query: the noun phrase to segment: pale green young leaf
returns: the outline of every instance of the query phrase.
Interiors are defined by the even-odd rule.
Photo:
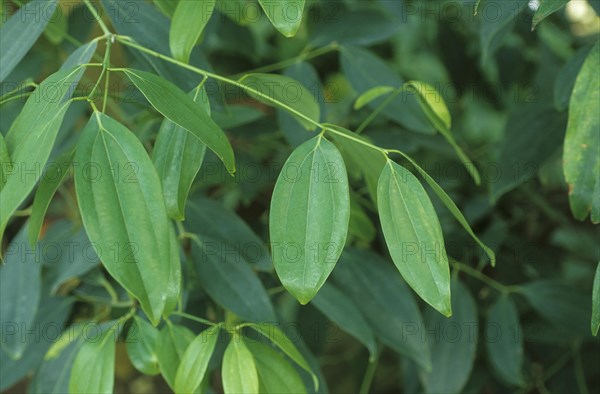
[[[158,176],[142,144],[127,128],[106,115],[95,112],[83,131],[77,148],[76,161],[80,164],[75,171],[75,184],[80,211],[86,231],[97,254],[110,274],[140,302],[142,308],[153,324],[157,326],[165,309],[169,297],[180,285],[173,269],[180,263],[171,241],[173,229],[168,219]],[[115,167],[121,171],[112,171]]]
[[[134,69],[124,69],[125,73],[134,84],[142,93],[154,108],[172,122],[192,133],[221,159],[230,173],[235,173],[235,163],[233,150],[225,134],[205,111],[198,111],[198,105],[174,84],[163,78],[154,74]]]
[[[503,294],[497,300],[490,309],[486,329],[487,332],[486,337],[487,353],[493,366],[502,379],[512,385],[519,386],[523,386],[524,382],[522,369],[523,363],[523,346],[522,333],[517,309],[509,295]]]
[[[538,8],[534,15],[532,22],[532,30],[544,19],[557,11],[566,5],[570,0],[541,0]]]
[[[597,265],[596,271],[593,284],[592,305],[591,331],[594,336],[597,336],[600,326],[600,261]]]
[[[64,153],[51,165],[47,169],[41,179],[38,188],[35,192],[28,229],[28,237],[29,241],[32,245],[38,240],[45,216],[47,210],[54,195],[69,173],[71,167],[74,151],[71,150]]]
[[[174,389],[175,393],[195,393],[202,381],[207,370],[209,362],[213,353],[219,337],[219,326],[214,326],[200,333],[190,344],[182,356],[175,378]]]
[[[295,394],[308,393],[296,369],[277,351],[269,346],[259,342],[252,342],[248,341],[246,344],[254,358],[258,372],[259,382],[261,388],[260,392],[264,392],[268,394],[285,394],[283,393]]]
[[[308,130],[313,130],[317,127],[314,122],[320,122],[320,107],[318,101],[310,91],[300,83],[293,79],[282,75],[274,74],[254,73],[244,75],[239,81],[239,83],[256,91],[258,93],[247,92],[253,98],[267,105],[279,107],[290,111],[299,122]],[[276,104],[272,100],[276,100],[280,103]]]
[[[146,375],[155,375],[159,374],[158,357],[156,353],[156,349],[159,331],[145,320],[137,316],[135,316],[127,337],[126,344],[127,353],[130,361],[137,370]]]
[[[156,350],[160,372],[170,388],[174,390],[176,375],[183,356],[187,348],[191,344],[195,337],[194,333],[186,327],[168,322],[161,330],[157,339]]]
[[[426,192],[418,180],[407,170],[392,161],[388,161],[381,174],[378,185],[378,209],[383,231],[388,248],[395,264],[405,280],[421,298],[445,316],[452,315],[450,300],[450,280],[449,265],[445,250],[443,236],[437,215]]]
[[[116,331],[117,327],[110,327],[106,324],[100,326],[102,333],[99,338],[86,338],[78,352],[73,364],[69,386],[69,392],[76,394],[96,393],[101,394],[112,394],[114,385],[115,353],[117,336]]]
[[[320,135],[304,143],[293,152],[285,163],[276,183],[271,202],[270,219],[270,238],[272,246],[273,261],[276,271],[284,286],[300,303],[306,304],[315,296],[335,266],[346,242],[350,211],[348,180],[344,163],[341,155],[335,146]],[[290,245],[296,245],[298,253],[291,256]]]
[[[168,214],[173,219],[181,221],[185,219],[185,205],[192,184],[202,164],[207,146],[184,129],[168,119],[164,119],[160,127],[154,146],[152,157],[154,164],[161,179],[163,193]],[[193,90],[190,95],[197,104],[196,111],[204,111],[210,116],[210,105],[204,89]]]
[[[52,15],[57,6],[57,0],[33,0],[23,5],[20,10],[10,17],[2,26],[0,30],[0,82],[3,82],[23,58],[37,40],[44,30],[50,19],[47,17]]]
[[[276,1],[268,0],[258,0],[261,6],[268,18],[276,29],[285,36],[289,38],[295,36],[301,24],[303,12],[305,4],[305,0],[280,0]]]
[[[222,381],[225,394],[250,393],[257,393],[259,389],[259,384],[258,375],[254,358],[250,352],[241,336],[234,335],[231,340],[225,351],[223,358],[222,371]]]
[[[361,94],[356,100],[354,104],[354,109],[357,110],[362,108],[376,99],[380,97],[388,94],[394,92],[397,88],[392,87],[388,86],[378,86],[370,89]]]
[[[195,1],[180,1],[177,5],[172,18],[169,36],[169,41],[171,52],[174,58],[188,64],[192,50],[198,41],[213,12],[215,5],[215,0],[197,0]]]
[[[591,211],[591,223],[600,223],[600,160],[598,144],[598,131],[600,127],[600,113],[598,109],[600,105],[600,75],[597,71],[600,67],[600,43],[597,42],[589,53],[577,77],[570,100],[568,121],[563,154],[563,164],[565,179],[569,186],[569,201],[572,213],[578,220],[584,220]]]

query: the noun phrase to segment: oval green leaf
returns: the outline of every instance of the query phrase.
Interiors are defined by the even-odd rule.
[[[354,109],[357,110],[362,108],[374,100],[384,95],[386,95],[398,89],[393,87],[387,86],[378,86],[370,89],[361,94],[356,100],[354,104]]]
[[[107,116],[96,111],[83,131],[77,150],[76,159],[79,164],[75,174],[75,185],[81,214],[85,228],[97,254],[110,274],[139,301],[144,311],[154,325],[158,324],[171,294],[180,287],[176,273],[179,262],[178,250],[172,246],[173,229],[168,219],[158,176],[141,142],[124,126]]]
[[[381,174],[378,184],[378,208],[384,236],[394,263],[406,281],[421,298],[445,316],[452,315],[450,300],[450,280],[449,265],[445,250],[441,227],[436,213],[426,192],[418,180],[409,171],[392,161],[388,161]]]
[[[247,342],[246,344],[253,356],[255,361],[258,373],[260,388],[260,392],[276,394],[299,394],[308,392],[295,368],[277,351],[269,346],[259,342]]]
[[[136,369],[142,373],[148,375],[155,375],[159,374],[158,357],[156,353],[156,347],[159,331],[145,320],[136,316],[128,333],[126,344],[127,353],[131,362]]]
[[[269,0],[258,0],[261,6],[268,18],[276,29],[285,36],[289,38],[295,36],[301,24],[305,1],[306,0],[279,0],[275,1]]]
[[[306,304],[314,297],[333,269],[345,245],[350,214],[349,189],[345,166],[341,155],[335,146],[320,135],[304,143],[293,152],[285,163],[276,183],[271,202],[270,219],[270,236],[275,269],[285,288],[302,304]]]
[[[197,0],[195,1],[182,1],[178,2],[172,18],[169,36],[169,41],[171,52],[174,58],[188,64],[192,50],[196,44],[201,35],[213,12],[216,0]]]
[[[252,393],[257,393],[259,389],[259,384],[258,375],[254,358],[246,346],[244,341],[241,336],[236,335],[232,339],[226,349],[223,357],[222,372],[222,381],[225,394]]]
[[[157,339],[156,352],[158,359],[159,367],[161,374],[171,389],[175,390],[175,383],[176,375],[185,351],[195,338],[194,333],[187,328],[167,321],[167,323],[161,330]]]
[[[219,327],[215,326],[208,329],[199,334],[190,344],[182,356],[175,378],[174,391],[177,393],[195,393],[202,381],[207,370],[209,362],[213,353],[219,337]]]
[[[224,133],[205,111],[199,111],[198,106],[193,100],[174,84],[163,78],[154,74],[134,69],[124,69],[125,73],[133,83],[142,93],[154,108],[172,122],[192,133],[221,159],[230,173],[235,173],[235,162],[233,150]]]

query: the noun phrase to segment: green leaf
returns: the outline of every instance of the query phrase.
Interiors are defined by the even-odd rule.
[[[417,164],[414,160],[407,155],[401,152],[397,152],[410,162],[423,178],[442,202],[455,218],[467,232],[480,246],[489,258],[492,266],[495,266],[496,258],[494,251],[485,245],[475,234],[464,216],[453,201],[448,195],[426,171],[419,166]]]
[[[423,330],[424,326],[419,308],[410,289],[393,266],[387,263],[378,255],[368,250],[347,248],[341,258],[333,274],[333,278],[337,284],[363,314],[379,339],[385,344],[398,353],[415,361],[425,368],[429,368],[431,364],[430,352],[428,346],[422,339],[424,334]]]
[[[597,336],[600,326],[600,261],[597,266],[595,275],[593,283],[592,306],[591,331],[593,335]]]
[[[3,82],[10,73],[19,63],[37,40],[44,30],[50,18],[57,6],[57,0],[33,0],[24,5],[2,25],[0,32],[0,82]]]
[[[169,35],[171,52],[174,58],[188,64],[192,50],[196,44],[201,35],[213,12],[215,5],[215,0],[197,0],[195,1],[180,1],[177,5],[172,18],[171,26]]]
[[[156,353],[158,360],[160,371],[168,385],[174,390],[176,375],[185,351],[195,338],[194,333],[187,328],[183,326],[171,323],[168,320],[167,323],[161,330],[158,337],[156,347]]]
[[[246,346],[242,337],[235,335],[231,340],[225,351],[223,358],[222,373],[222,381],[225,394],[248,393],[257,393],[259,388],[259,381],[255,362],[254,358]]]
[[[117,334],[116,332],[118,323],[114,326],[109,328],[106,324],[99,326],[102,332],[100,338],[85,338],[83,344],[79,350],[73,364],[69,386],[69,393],[103,393],[112,394],[114,383],[115,353]]]
[[[505,138],[502,144],[497,166],[497,174],[491,183],[491,192],[493,200],[496,201],[502,196],[535,176],[546,160],[550,158],[559,148],[564,137],[566,125],[566,114],[557,112],[552,106],[545,104],[536,104],[523,104],[515,108],[510,114],[505,129]]]
[[[450,293],[450,280],[449,265],[445,250],[442,232],[437,215],[426,192],[418,180],[409,171],[392,161],[388,161],[381,174],[378,185],[378,206],[381,223],[386,242],[394,263],[406,281],[421,298],[445,316],[451,316]]]
[[[10,129],[5,140],[14,168],[7,176],[6,184],[0,193],[0,240],[11,216],[25,200],[41,176],[41,167],[45,166],[51,152],[64,116],[69,106],[69,99],[77,82],[81,76],[82,70],[78,67],[74,69],[61,70],[51,75],[40,84],[28,99],[25,105]],[[36,169],[35,174],[24,175],[24,170]]]
[[[175,393],[195,393],[202,381],[207,370],[209,362],[213,353],[219,337],[219,326],[214,326],[200,333],[191,343],[183,355],[176,374],[174,389]]]
[[[530,0],[493,1],[494,0],[481,0],[477,9],[477,14],[481,16],[480,32],[481,54],[482,64],[487,64],[490,58],[501,45],[523,9],[527,6]]]
[[[151,73],[125,68],[124,72],[148,100],[154,108],[172,122],[192,133],[221,159],[230,173],[235,173],[235,163],[233,150],[224,133],[205,111],[198,111],[198,105],[187,95],[172,83],[163,78]]]
[[[293,152],[285,163],[276,183],[271,202],[270,217],[270,237],[275,269],[285,288],[302,304],[306,304],[314,297],[333,269],[345,245],[350,212],[348,180],[344,163],[341,155],[335,146],[321,136],[317,136],[301,145]]]
[[[5,136],[0,132],[0,164],[1,162],[0,169],[0,192],[7,181],[7,175],[5,172],[10,169],[11,163],[10,155],[9,155],[7,146],[4,137]]]
[[[527,300],[536,311],[544,318],[558,328],[562,328],[564,332],[577,336],[589,336],[589,332],[587,328],[589,323],[589,311],[591,310],[590,297],[583,294],[567,284],[556,280],[540,280],[520,286],[519,291]]]
[[[168,214],[173,219],[181,221],[185,219],[185,204],[193,182],[202,165],[206,149],[205,145],[186,130],[165,118],[160,127],[154,146],[152,157],[154,164],[161,179],[163,193]],[[205,111],[210,117],[210,105],[204,89],[194,91],[190,95],[197,104],[196,111]],[[191,2],[185,1],[180,4]]]
[[[553,13],[557,11],[566,5],[570,0],[542,0],[537,10],[534,15],[532,22],[532,30],[544,19]]]
[[[28,237],[30,244],[34,244],[38,239],[47,210],[54,195],[69,173],[71,168],[74,151],[70,150],[61,155],[55,162],[48,166],[41,179],[37,190],[34,197],[28,228]]]
[[[454,313],[450,318],[446,318],[428,309],[426,316],[426,321],[428,336],[432,356],[432,367],[430,371],[421,370],[421,379],[427,393],[460,393],[467,382],[472,370],[477,349],[478,327],[477,307],[468,289],[457,280],[453,280],[452,287],[452,309]]]
[[[600,124],[600,114],[597,110],[600,106],[600,75],[597,71],[600,67],[600,43],[597,42],[588,55],[577,77],[573,90],[570,103],[567,129],[564,146],[563,161],[565,178],[569,186],[569,201],[574,217],[583,221],[591,210],[591,223],[600,223],[600,164],[600,155],[598,155],[597,134]]]
[[[561,69],[556,77],[553,88],[554,102],[555,108],[560,111],[562,111],[568,108],[574,85],[577,77],[592,47],[593,46],[587,46],[578,50]]]
[[[177,291],[180,285],[176,273],[179,266],[179,254],[172,241],[174,231],[168,219],[162,195],[159,178],[142,144],[127,128],[104,114],[95,112],[83,131],[77,150],[76,160],[79,164],[75,174],[75,183],[79,207],[85,228],[97,254],[110,274],[139,301],[144,311],[154,325],[158,324],[172,292]],[[172,289],[169,293],[164,289]]]
[[[367,244],[373,241],[376,237],[377,231],[373,222],[361,204],[351,193],[350,204],[350,216],[348,234],[349,232],[349,238],[355,237],[359,241],[367,243]]]
[[[180,0],[154,0],[154,2],[158,8],[166,14],[166,15],[171,16],[173,15],[177,7],[177,6],[180,2]]]
[[[245,74],[238,82],[243,85],[259,93],[247,92],[253,98],[267,105],[281,108],[290,111],[299,122],[308,130],[313,130],[318,126],[314,125],[320,121],[320,107],[318,101],[313,95],[305,86],[293,79],[283,75],[259,73]],[[271,100],[277,100],[280,104],[276,104]]]
[[[386,95],[398,89],[398,88],[387,86],[378,86],[370,89],[361,94],[356,100],[354,104],[354,109],[357,110],[362,108],[374,100],[384,95]]]
[[[160,373],[157,354],[156,350],[159,331],[145,320],[135,316],[132,324],[129,330],[126,342],[127,353],[132,364],[137,370],[146,375],[156,375]]]
[[[296,347],[293,341],[289,338],[276,326],[271,324],[265,323],[258,324],[248,323],[246,325],[255,330],[274,344],[299,366],[311,375],[316,390],[318,390],[318,379],[314,372],[310,368],[309,364],[304,357]]]
[[[353,336],[366,346],[369,351],[372,361],[377,353],[377,345],[372,331],[362,314],[352,302],[339,290],[333,284],[326,283],[312,301],[313,305],[332,321],[337,324],[340,328]]]
[[[276,316],[268,294],[261,281],[248,263],[237,253],[236,249],[230,250],[217,239],[206,237],[195,239],[191,249],[199,281],[203,288],[216,302],[245,320],[257,322],[277,322]]]
[[[286,393],[293,394],[307,393],[306,389],[298,373],[288,361],[278,352],[269,346],[259,342],[252,342],[248,341],[246,344],[254,358],[258,373],[260,388],[259,392],[278,394]]]
[[[301,24],[303,12],[305,4],[305,0],[286,0],[282,1],[262,0],[258,0],[261,6],[268,18],[276,29],[285,36],[289,38],[295,36]]]
[[[63,11],[60,7],[56,7],[54,13],[51,17],[44,31],[45,36],[52,44],[57,45],[61,44],[65,38],[68,33],[69,21],[68,15],[63,15]]]
[[[490,360],[494,368],[501,378],[511,385],[520,386],[525,384],[522,371],[523,361],[523,341],[521,328],[517,309],[510,297],[503,293],[492,306],[489,311],[486,329],[486,338],[487,352]]]
[[[415,92],[419,100],[422,109],[431,123],[449,143],[451,145],[467,171],[478,186],[480,183],[480,175],[475,165],[468,157],[457,143],[451,131],[451,116],[444,100],[435,88],[423,82],[417,81],[409,81],[403,85],[410,91]]]
[[[18,359],[22,357],[28,342],[21,340],[21,327],[31,327],[36,315],[41,295],[41,250],[37,244],[32,249],[27,241],[27,225],[24,225],[16,236],[7,246],[3,264],[0,265],[0,292],[2,303],[0,310],[0,321],[7,326],[2,328],[3,336],[0,346],[2,351],[6,351],[11,358]]]

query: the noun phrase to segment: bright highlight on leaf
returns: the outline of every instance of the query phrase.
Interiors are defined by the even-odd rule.
[[[407,170],[392,161],[388,161],[381,174],[378,186],[378,210],[386,242],[394,263],[406,281],[421,298],[445,316],[451,316],[449,263],[446,255],[443,237],[439,221],[427,194],[418,180]]]
[[[306,304],[314,297],[333,269],[345,245],[350,214],[349,189],[345,166],[341,155],[335,146],[321,136],[317,136],[298,147],[290,156],[284,165],[276,183],[271,202],[270,219],[270,238],[275,269],[285,288],[302,304]]]

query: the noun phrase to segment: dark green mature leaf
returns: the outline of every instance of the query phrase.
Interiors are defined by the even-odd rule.
[[[565,178],[569,186],[569,202],[574,216],[580,220],[584,220],[591,211],[591,222],[600,223],[600,164],[600,156],[598,152],[598,130],[600,126],[600,112],[596,109],[600,108],[600,75],[597,71],[600,67],[600,43],[597,42],[589,53],[577,77],[569,106],[569,116],[564,147],[563,161]]]
[[[456,279],[452,284],[452,305],[453,315],[448,319],[428,309],[425,317],[428,330],[428,339],[432,355],[432,367],[430,371],[421,370],[421,379],[427,393],[460,393],[467,382],[472,370],[477,347],[478,331],[478,320],[476,304],[467,288]]]
[[[177,393],[195,393],[202,381],[207,370],[208,365],[218,340],[219,336],[219,326],[214,326],[202,332],[191,342],[181,359],[175,378],[174,391]]]
[[[464,216],[453,201],[443,189],[434,179],[411,158],[402,152],[401,155],[415,168],[446,207],[459,223],[467,232],[479,245],[488,256],[492,266],[495,266],[496,258],[494,251],[485,245],[475,234]]]
[[[218,239],[205,237],[193,241],[192,252],[198,276],[198,280],[206,292],[218,303],[245,320],[257,322],[276,322],[277,319],[267,292],[257,275],[253,272],[251,267],[236,250],[225,249]]]
[[[285,393],[294,394],[307,393],[306,389],[298,373],[288,361],[278,352],[269,346],[259,342],[252,342],[248,341],[246,344],[254,358],[259,378],[260,392],[276,394],[281,394]]]
[[[21,338],[22,332],[17,332],[11,335],[8,331],[10,326],[3,319],[2,335],[4,336],[3,340],[12,340],[12,335],[16,335],[19,339],[28,342],[26,350],[21,358],[17,360],[12,360],[6,352],[0,350],[0,390],[4,391],[22,379],[30,372],[39,367],[43,360],[47,350],[52,346],[69,315],[73,304],[73,300],[69,298],[57,297],[45,297],[41,302],[35,318],[32,324],[24,327],[30,330],[28,335]],[[44,334],[35,336],[34,332]]]
[[[215,0],[198,0],[196,1],[180,1],[177,6],[173,15],[169,36],[169,40],[171,52],[174,58],[188,64],[192,50],[196,44],[201,35],[213,12],[215,5]]]
[[[198,106],[193,100],[177,87],[167,80],[154,74],[138,70],[127,69],[123,70],[137,88],[141,91],[155,109],[175,124],[187,130],[202,142],[221,159],[230,173],[235,173],[235,162],[233,150],[224,133],[205,111],[198,111]]]
[[[557,11],[566,5],[570,0],[542,0],[533,18],[532,25],[532,30],[544,19],[553,13]]]
[[[140,317],[136,316],[129,330],[126,342],[127,353],[131,362],[136,369],[146,375],[156,375],[160,373],[157,352],[157,344],[159,331],[149,323]]]
[[[371,358],[375,357],[377,350],[377,346],[373,332],[360,311],[345,295],[332,284],[326,283],[312,301],[312,304],[343,330],[349,333],[365,345],[369,351]]]
[[[161,330],[158,337],[156,347],[156,354],[158,361],[161,374],[170,387],[174,390],[177,371],[183,356],[187,348],[191,344],[195,337],[194,333],[187,328],[183,326],[171,323],[168,320],[167,323]]]
[[[478,186],[480,183],[480,175],[475,165],[468,157],[457,143],[451,131],[451,115],[443,99],[435,88],[423,82],[417,81],[409,81],[404,86],[411,91],[416,93],[422,109],[431,123],[435,128],[448,142],[451,145],[467,171],[472,177]]]
[[[597,266],[593,284],[592,305],[591,332],[596,337],[600,328],[600,261]]]
[[[96,111],[82,133],[76,156],[79,165],[75,174],[75,182],[79,206],[84,225],[96,252],[111,275],[140,302],[142,308],[154,325],[158,324],[173,292],[177,293],[180,285],[178,278],[179,260],[178,251],[173,244],[174,232],[168,218],[163,200],[159,177],[142,144],[126,127],[107,116]],[[164,289],[171,289],[171,294]]]
[[[6,137],[5,141],[14,167],[8,177],[6,183],[0,192],[0,241],[7,224],[12,214],[28,196],[40,177],[42,168],[46,163],[51,152],[64,116],[69,106],[68,100],[82,73],[81,67],[59,71],[51,75],[42,82],[28,99],[23,109],[12,125]],[[31,169],[36,169],[34,174],[23,175]]]
[[[241,336],[234,336],[231,340],[225,351],[223,358],[222,373],[222,381],[225,394],[248,393],[258,393],[259,385],[258,375],[254,358],[246,346],[245,342]]]
[[[515,305],[508,295],[502,294],[490,308],[487,323],[485,336],[488,355],[492,365],[501,378],[511,385],[519,386],[523,386],[524,382],[522,370],[523,362],[523,342],[522,333],[517,310]]]
[[[554,280],[540,280],[520,286],[520,293],[524,295],[533,308],[543,317],[557,327],[566,330],[570,333],[577,336],[589,336],[589,332],[587,328],[589,323],[589,311],[591,310],[590,297],[581,293],[565,283]]]
[[[480,29],[481,57],[482,64],[486,64],[490,58],[501,45],[505,37],[510,31],[520,13],[527,5],[530,0],[510,0],[504,1],[482,0],[477,9],[477,13],[481,21]]]
[[[275,269],[285,288],[302,304],[306,304],[314,297],[333,269],[345,245],[350,212],[348,181],[344,161],[336,147],[320,135],[304,143],[293,152],[285,163],[276,183],[271,202],[270,221],[270,237]]]
[[[426,343],[422,339],[423,322],[420,311],[411,291],[394,268],[375,253],[365,250],[349,248],[344,252],[336,269],[333,274],[333,278],[341,289],[345,292],[364,315],[377,336],[385,344],[397,352],[415,361],[425,368],[429,368],[431,363],[430,353]]]
[[[268,18],[276,29],[288,38],[295,36],[301,24],[305,1],[306,0],[289,0],[281,1],[259,0],[261,6]]]
[[[566,122],[566,114],[557,112],[552,106],[541,104],[525,104],[518,107],[511,113],[505,128],[505,136],[498,161],[499,166],[496,177],[490,179],[492,198],[497,201],[503,195],[535,176],[545,161],[555,153],[564,137]]]
[[[299,366],[311,375],[316,390],[318,390],[318,381],[317,377],[310,367],[305,358],[297,348],[293,341],[284,334],[277,326],[266,323],[259,324],[246,324],[250,327],[269,340],[281,350]]]
[[[161,179],[163,193],[168,214],[173,220],[185,220],[185,206],[191,186],[202,164],[206,150],[206,146],[199,139],[194,137],[185,129],[179,126],[168,119],[164,119],[160,127],[155,143],[152,157],[154,164]],[[193,91],[190,95],[198,105],[195,111],[205,111],[210,117],[210,105],[204,89]]]
[[[22,6],[20,10],[4,23],[0,31],[0,82],[3,82],[6,78],[24,57],[44,30],[50,18],[57,6],[57,0],[33,0]]]
[[[342,70],[354,89],[360,95],[377,86],[389,86],[399,88],[404,84],[404,80],[382,60],[367,50],[357,47],[343,45],[340,49],[340,61]],[[382,110],[381,114],[387,118],[413,131],[426,134],[434,134],[435,130],[425,116],[416,97],[412,94],[399,95]],[[368,106],[372,111],[383,103],[388,97],[381,97],[370,102]]]
[[[3,338],[0,344],[1,350],[6,352],[13,359],[21,358],[28,342],[22,339],[22,327],[31,327],[37,312],[41,294],[41,248],[36,244],[32,249],[27,241],[27,225],[25,225],[11,242],[7,245],[4,262],[0,267],[0,292],[2,303],[0,310],[0,320],[3,326],[2,331]]]
[[[38,240],[46,212],[54,195],[70,171],[73,157],[75,151],[70,150],[61,155],[55,162],[48,166],[41,179],[37,190],[34,197],[28,229],[28,237],[30,244],[34,244]]]
[[[389,251],[396,266],[406,281],[421,298],[445,316],[452,315],[450,301],[450,280],[449,265],[445,250],[442,232],[436,213],[426,192],[418,180],[407,170],[392,161],[388,161],[381,174],[378,186],[378,208],[383,231]]]
[[[72,367],[69,388],[69,393],[106,393],[113,394],[114,380],[115,354],[118,327],[108,327],[105,325],[100,327],[102,332],[99,338],[84,338],[83,344],[79,350]]]
[[[314,123],[320,121],[320,107],[318,101],[306,87],[297,81],[284,75],[257,73],[251,73],[243,76],[238,82],[243,85],[253,90],[253,92],[246,92],[255,99],[268,105],[277,107],[293,112],[294,117],[308,130],[313,130],[317,127]],[[274,103],[273,100],[277,100],[280,103]]]
[[[564,66],[556,77],[553,88],[554,98],[554,105],[557,110],[562,111],[568,108],[574,85],[581,68],[590,51],[593,47],[587,46],[578,50]]]
[[[253,269],[261,271],[272,272],[273,268],[269,251],[264,242],[248,225],[248,224],[233,212],[214,200],[198,196],[187,203],[187,215],[190,219],[185,223],[188,230],[203,239],[209,238],[218,243],[213,243],[212,248],[218,248],[221,253],[233,250],[237,251],[243,260],[251,264]]]
[[[6,183],[7,179],[7,175],[5,172],[10,169],[11,161],[10,157],[4,137],[3,133],[0,133],[0,192]]]

